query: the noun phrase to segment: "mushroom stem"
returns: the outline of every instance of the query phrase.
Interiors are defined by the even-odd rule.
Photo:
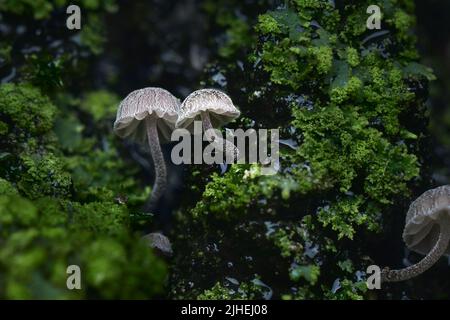
[[[436,243],[430,252],[418,263],[403,269],[395,270],[389,270],[389,268],[384,268],[381,273],[381,282],[395,282],[407,280],[417,276],[427,270],[436,263],[439,259],[445,253],[450,241],[450,218],[446,217],[439,223],[440,231],[439,237]]]
[[[207,139],[212,143],[219,149],[225,152],[226,159],[233,159],[233,161],[239,158],[239,151],[237,147],[232,143],[226,139],[224,139],[216,134],[211,122],[208,112],[202,111],[201,116],[203,127],[205,131]]]
[[[151,195],[145,206],[145,210],[149,210],[150,211],[154,209],[158,201],[164,193],[166,188],[167,180],[166,166],[160,144],[158,135],[157,124],[156,125],[157,119],[153,117],[149,117],[145,120],[147,123],[147,134],[149,146],[151,151],[151,155],[153,160],[155,172],[155,180],[153,186]]]

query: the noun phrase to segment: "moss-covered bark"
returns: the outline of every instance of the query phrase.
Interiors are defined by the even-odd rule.
[[[413,1],[382,1],[382,31],[366,29],[368,1],[318,1],[292,0],[279,5],[270,2],[258,5],[226,1],[215,4],[207,2],[207,8],[218,23],[217,39],[226,39],[219,42],[218,59],[210,68],[205,84],[221,87],[231,95],[244,115],[231,126],[249,128],[280,128],[282,139],[292,139],[297,149],[283,148],[281,154],[281,171],[276,176],[262,176],[258,165],[235,165],[224,175],[208,170],[209,178],[199,187],[199,168],[192,171],[192,191],[199,192],[195,202],[186,204],[180,213],[182,224],[178,230],[177,252],[182,252],[173,271],[173,297],[247,297],[250,293],[247,284],[257,285],[262,293],[269,291],[277,298],[295,299],[316,298],[343,299],[362,299],[377,294],[366,291],[364,271],[369,264],[400,263],[402,255],[390,262],[383,253],[384,233],[402,231],[391,227],[393,222],[402,220],[408,200],[418,192],[427,173],[423,166],[425,127],[427,122],[423,94],[415,88],[433,78],[431,71],[417,63],[418,57],[415,49]]]

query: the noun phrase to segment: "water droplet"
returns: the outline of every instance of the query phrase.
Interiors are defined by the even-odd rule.
[[[260,90],[257,90],[253,92],[253,95],[258,98],[261,97],[262,93]]]
[[[317,255],[319,251],[319,247],[317,244],[313,245],[313,244],[309,242],[305,242],[305,255],[312,259]]]
[[[225,76],[220,72],[217,73],[210,78],[214,81],[214,82],[218,84],[222,87],[226,86],[227,85],[227,81]]]
[[[269,221],[264,222],[265,225],[267,230],[266,234],[265,234],[267,238],[269,236],[277,230],[274,229],[280,225],[278,223],[274,223]]]
[[[279,143],[287,146],[294,150],[296,150],[298,147],[298,145],[296,141],[292,139],[282,139],[278,140]]]
[[[340,280],[338,277],[334,282],[332,286],[332,289],[331,290],[334,295],[341,287]]]
[[[365,277],[366,273],[362,271],[358,270],[359,271],[356,271],[355,275],[358,282],[360,281],[364,281],[365,279]]]
[[[263,287],[263,288],[267,289],[265,293],[263,293],[263,299],[268,300],[270,300],[271,299],[273,295],[273,291],[272,288],[267,285],[259,279],[256,278],[252,280],[252,283],[257,286]]]
[[[19,25],[18,27],[17,25],[16,32],[19,36],[20,35],[26,32],[26,27],[23,25]]]

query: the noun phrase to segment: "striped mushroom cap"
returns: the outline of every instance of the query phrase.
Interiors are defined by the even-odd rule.
[[[436,243],[440,233],[439,222],[445,215],[450,216],[450,185],[445,185],[440,187],[426,191],[413,202],[411,204],[407,214],[405,228],[403,234],[403,238],[408,248],[424,255],[429,253]],[[450,245],[446,250],[445,255],[450,255]]]
[[[193,120],[200,120],[202,111],[208,112],[211,120],[212,125],[214,128],[218,128],[240,116],[240,111],[236,108],[228,95],[216,89],[201,89],[192,93],[185,99],[181,105],[178,120],[176,123],[176,128],[185,128],[193,132]]]
[[[145,142],[147,139],[146,130],[142,120],[148,117],[156,117],[160,120],[157,123],[161,143],[170,141],[171,134],[174,128],[178,115],[180,103],[178,99],[165,89],[152,87],[148,87],[142,89],[136,90],[132,92],[120,103],[116,118],[114,125],[114,132],[119,136],[123,138],[129,137],[140,142]]]

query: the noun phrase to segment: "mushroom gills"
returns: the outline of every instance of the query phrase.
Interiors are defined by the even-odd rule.
[[[384,268],[381,274],[381,282],[395,282],[407,280],[412,278],[424,272],[434,265],[445,253],[448,247],[450,239],[450,216],[446,213],[439,222],[439,228],[440,230],[438,239],[435,244],[431,251],[418,263],[403,269],[395,270],[391,270],[388,268]]]
[[[429,223],[424,227],[416,232],[410,243],[410,247],[414,247],[420,244],[428,236],[429,236],[431,230],[435,227],[433,224]]]

